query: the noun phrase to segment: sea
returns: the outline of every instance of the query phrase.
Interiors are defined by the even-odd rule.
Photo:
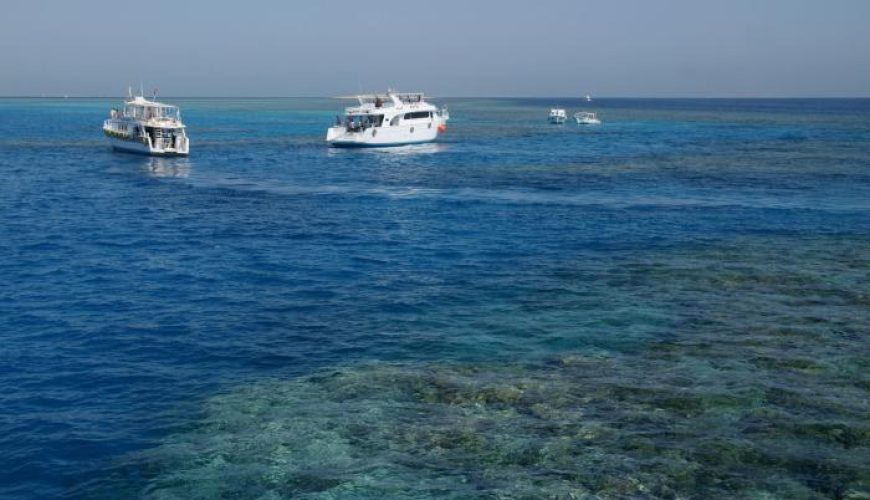
[[[118,99],[26,99],[0,98],[0,497],[7,499],[283,499],[417,498],[472,499],[748,498],[867,499],[870,485],[870,99],[534,99],[440,98],[450,111],[448,131],[432,144],[384,149],[329,149],[324,131],[348,103],[333,99],[161,99],[181,106],[192,148],[187,158],[156,158],[112,152],[100,128]],[[549,125],[546,114],[554,106],[599,113],[601,126]]]

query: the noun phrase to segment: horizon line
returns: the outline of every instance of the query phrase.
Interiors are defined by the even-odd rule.
[[[840,96],[816,96],[808,95],[802,96],[798,95],[794,96],[730,96],[726,95],[716,96],[609,96],[596,97],[592,100],[623,99],[646,99],[650,100],[687,99],[748,99],[778,99],[787,100],[810,99],[828,100],[847,99],[870,99],[870,94],[866,95]],[[336,96],[268,96],[234,95],[196,96],[174,95],[160,96],[156,98],[187,99],[346,99],[346,97]],[[576,99],[585,100],[585,96],[526,96],[518,95],[476,96],[472,95],[462,96],[448,96],[426,96],[435,99]],[[128,96],[114,95],[59,95],[0,95],[0,99],[114,99],[118,98],[123,99]]]

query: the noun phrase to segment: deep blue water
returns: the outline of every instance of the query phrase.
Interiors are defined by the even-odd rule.
[[[326,99],[166,99],[180,105],[192,139],[190,158],[156,159],[111,152],[99,130],[111,100],[0,100],[0,498],[216,498],[495,497],[598,494],[604,497],[845,497],[870,490],[870,344],[870,100],[688,100],[446,99],[453,119],[437,144],[385,150],[330,150],[322,138],[342,102]],[[603,127],[547,126],[546,112],[556,105],[599,112]]]

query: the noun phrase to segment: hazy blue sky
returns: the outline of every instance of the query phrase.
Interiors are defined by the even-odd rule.
[[[122,95],[128,83],[143,80],[147,88],[159,86],[164,96],[323,96],[394,87],[445,96],[572,96],[588,92],[601,96],[870,96],[870,0],[563,0],[513,1],[443,0],[423,3],[412,1],[248,1],[152,0],[138,3],[113,0],[1,0],[0,5],[0,95]]]

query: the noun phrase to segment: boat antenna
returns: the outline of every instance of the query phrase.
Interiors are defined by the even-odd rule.
[[[142,83],[140,79],[140,89],[139,96],[144,97],[143,83]]]
[[[133,96],[132,85],[128,85],[128,98],[131,99],[132,99]]]

